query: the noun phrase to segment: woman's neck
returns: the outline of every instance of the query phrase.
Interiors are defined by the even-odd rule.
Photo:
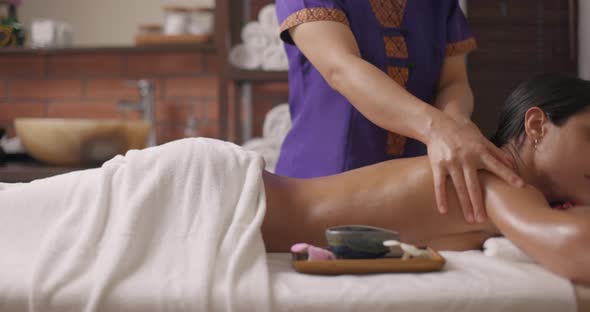
[[[558,194],[554,194],[554,188],[548,183],[548,179],[544,177],[538,168],[536,167],[534,159],[534,149],[527,147],[524,143],[522,147],[517,147],[514,142],[504,146],[501,148],[508,153],[512,161],[513,169],[526,183],[536,188],[543,193],[549,202],[555,202],[563,200],[563,198],[559,198]]]

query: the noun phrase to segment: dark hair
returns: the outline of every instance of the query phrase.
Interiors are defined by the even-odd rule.
[[[590,81],[558,74],[542,74],[522,83],[512,92],[506,100],[501,112],[497,133],[490,139],[498,148],[508,143],[513,139],[520,137],[525,132],[524,121],[526,112],[532,107],[539,107],[553,124],[560,126],[564,124],[571,116],[586,109],[590,106]]]

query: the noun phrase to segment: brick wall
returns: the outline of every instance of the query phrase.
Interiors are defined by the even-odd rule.
[[[217,83],[218,61],[217,56],[211,53],[179,52],[170,51],[162,52],[144,52],[129,50],[120,52],[102,52],[58,53],[46,55],[32,54],[23,55],[11,54],[0,55],[0,127],[7,128],[10,134],[14,134],[12,123],[15,118],[24,117],[89,118],[101,118],[136,119],[141,117],[138,113],[118,111],[117,102],[124,99],[133,100],[138,99],[137,88],[128,84],[127,81],[145,78],[153,80],[156,86],[156,124],[159,144],[183,137],[187,117],[193,114],[197,121],[198,133],[203,136],[217,137],[218,106],[217,101]],[[254,135],[259,136],[264,115],[273,105],[286,101],[288,91],[285,83],[277,84],[257,84],[254,88]]]

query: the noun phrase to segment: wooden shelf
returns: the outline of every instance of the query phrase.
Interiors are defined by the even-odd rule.
[[[252,70],[246,70],[230,67],[228,78],[231,80],[244,82],[244,81],[267,82],[288,82],[288,75],[287,71],[274,71]]]
[[[239,144],[244,139],[248,139],[243,136],[241,104],[251,102],[247,107],[255,105],[252,101],[252,94],[246,90],[249,83],[257,83],[288,82],[288,71],[245,70],[233,67],[228,61],[231,48],[241,41],[241,28],[248,22],[249,16],[244,12],[250,12],[247,8],[249,1],[243,0],[216,0],[215,22],[217,51],[219,57],[220,73],[218,84],[219,118],[219,131],[221,139],[230,139]],[[233,107],[232,121],[229,117],[229,108],[230,102]],[[232,123],[233,133],[229,133],[229,122]],[[266,0],[269,4],[272,0]],[[234,88],[230,88],[233,82]]]
[[[216,44],[213,42],[206,42],[208,43],[190,44],[173,44],[155,45],[108,47],[110,46],[99,47],[83,46],[60,48],[33,48],[29,47],[19,48],[0,48],[0,55],[17,54],[28,55],[26,54],[41,55],[68,54],[99,53],[104,53],[147,52],[179,51],[212,53],[216,51]]]
[[[205,44],[211,41],[211,35],[175,35],[153,34],[140,34],[135,36],[135,42],[136,46],[151,46],[174,45],[196,45]]]

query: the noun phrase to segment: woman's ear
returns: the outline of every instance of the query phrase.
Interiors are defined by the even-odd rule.
[[[548,119],[546,115],[543,110],[536,106],[528,109],[525,114],[525,118],[524,123],[526,136],[530,142],[535,142],[541,140],[545,133],[545,129]]]

